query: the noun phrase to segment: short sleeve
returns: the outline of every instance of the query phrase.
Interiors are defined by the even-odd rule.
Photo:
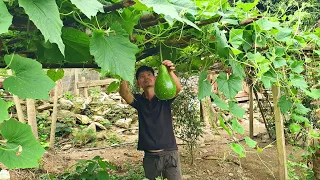
[[[133,97],[134,95],[134,99],[132,103],[128,105],[131,105],[133,108],[138,109],[139,105],[138,107],[140,96],[142,95],[138,94],[134,94]]]

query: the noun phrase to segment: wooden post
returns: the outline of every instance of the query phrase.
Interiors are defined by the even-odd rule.
[[[49,144],[50,149],[54,149],[55,136],[56,128],[57,113],[58,97],[59,86],[58,83],[55,87],[54,94],[54,101],[52,117],[51,129],[50,138],[50,146]]]
[[[76,96],[79,96],[79,90],[77,85],[79,80],[78,75],[78,69],[74,69],[75,74],[74,72],[75,77],[74,88],[74,92]]]
[[[87,98],[88,98],[88,88],[86,87],[84,87],[84,97]],[[85,82],[86,80],[86,78],[85,77],[81,77],[82,82]]]
[[[279,105],[278,107],[278,102],[280,98],[280,87],[273,85],[272,87],[273,99],[274,109],[275,119],[276,133],[276,137],[279,162],[279,174],[280,180],[284,180],[288,179],[288,175],[286,161],[285,139],[284,132],[283,118],[280,109]]]
[[[315,178],[316,179],[320,179],[320,149],[316,148],[316,153],[314,155],[313,166],[313,170]],[[320,140],[314,139],[314,144],[320,143]]]
[[[13,99],[16,107],[18,118],[21,123],[25,123],[24,115],[22,110],[19,97],[15,95],[13,95]],[[10,69],[8,70],[7,71],[8,75],[12,75],[12,70]]]
[[[38,138],[38,132],[37,127],[36,116],[35,101],[32,99],[28,99],[26,100],[27,104],[27,109],[28,119],[28,123],[31,127],[33,133],[37,140]]]
[[[253,86],[251,83],[249,86],[249,114],[250,112],[249,117],[249,128],[250,134],[249,132],[250,138],[253,138],[254,134],[253,117]]]

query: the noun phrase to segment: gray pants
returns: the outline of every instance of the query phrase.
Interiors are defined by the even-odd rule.
[[[169,180],[181,180],[181,170],[180,159],[179,154],[177,150],[173,150],[173,151],[150,152],[146,151],[143,160],[143,166],[145,173],[146,178],[153,180],[159,176],[165,178],[163,179],[167,178]]]

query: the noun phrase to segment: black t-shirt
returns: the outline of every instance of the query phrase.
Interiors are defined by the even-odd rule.
[[[171,110],[171,104],[174,99],[168,100],[159,100],[155,95],[150,101],[144,97],[144,94],[134,94],[134,101],[130,105],[138,110],[139,127],[138,150],[158,150],[162,149],[167,150],[178,150],[173,130]]]

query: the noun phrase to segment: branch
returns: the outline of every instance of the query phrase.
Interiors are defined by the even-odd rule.
[[[113,11],[124,8],[129,7],[134,5],[136,3],[132,0],[124,0],[122,1],[108,6],[104,6],[104,10],[105,14],[107,12]]]

